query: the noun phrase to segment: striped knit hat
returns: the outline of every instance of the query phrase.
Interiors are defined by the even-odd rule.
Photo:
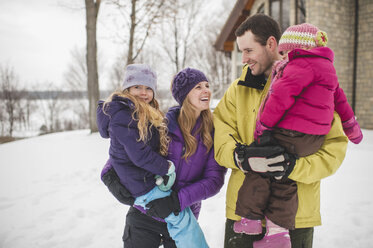
[[[278,50],[279,52],[286,51],[290,51],[296,48],[307,49],[317,47],[326,46],[328,40],[326,32],[319,30],[316,26],[306,23],[295,25],[291,26],[285,30],[279,42]]]

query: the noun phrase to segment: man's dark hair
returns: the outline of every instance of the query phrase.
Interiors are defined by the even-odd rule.
[[[249,17],[236,29],[235,33],[236,37],[243,36],[245,32],[250,30],[255,36],[255,40],[263,46],[265,46],[267,41],[270,36],[274,37],[278,43],[281,36],[281,31],[278,22],[271,17],[267,15],[261,14],[256,14]]]

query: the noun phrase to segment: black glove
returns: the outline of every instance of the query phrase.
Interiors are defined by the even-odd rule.
[[[110,168],[107,173],[106,173],[102,176],[102,180],[114,197],[120,202],[126,205],[128,205],[133,206],[135,199],[127,189],[127,188],[122,185],[118,176],[113,168]]]
[[[298,159],[300,158],[296,155],[291,153],[284,153],[284,155],[286,159],[288,167],[287,168],[285,171],[285,173],[280,179],[287,179],[290,174],[293,170],[295,166],[297,158]],[[278,179],[280,178],[276,178]]]
[[[164,219],[170,215],[172,212],[173,214],[178,215],[181,210],[180,207],[180,203],[178,198],[178,194],[176,191],[172,191],[170,195],[166,197],[157,199],[150,202],[145,206],[150,209],[147,210],[147,214],[151,216],[160,218]]]
[[[253,171],[261,174],[267,176],[281,177],[285,175],[285,173],[289,166],[289,155],[285,151],[283,147],[278,145],[258,146],[256,142],[254,142],[250,145],[242,144],[236,141],[236,147],[234,151],[234,159],[237,167],[241,169],[244,172]]]
[[[266,130],[265,130],[261,136],[257,137],[256,141],[255,139],[255,144],[258,146],[266,146],[275,145],[279,145],[277,141],[272,135],[272,131]]]

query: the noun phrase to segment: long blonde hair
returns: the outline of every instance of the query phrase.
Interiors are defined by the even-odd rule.
[[[133,102],[135,106],[134,110],[132,113],[132,119],[138,122],[137,126],[139,133],[140,138],[136,141],[143,141],[144,143],[151,138],[151,133],[150,131],[153,126],[158,130],[160,137],[160,154],[164,156],[168,155],[168,147],[170,139],[167,134],[168,132],[166,121],[164,114],[160,111],[158,102],[154,97],[149,104],[135,97],[130,94],[128,89],[124,90],[118,90],[111,94],[108,98],[103,105],[103,110],[106,115],[105,111],[107,104],[111,102],[114,96],[118,96],[122,97],[127,98]]]
[[[186,160],[192,155],[194,154],[197,148],[197,141],[195,137],[196,134],[200,133],[203,143],[207,149],[207,153],[211,149],[213,144],[213,140],[211,135],[213,128],[213,118],[210,109],[204,110],[200,113],[201,119],[201,126],[193,134],[192,131],[194,126],[195,126],[197,119],[195,116],[196,109],[191,103],[188,97],[186,97],[180,110],[180,113],[178,119],[178,123],[180,127],[185,143],[185,152],[183,156]]]

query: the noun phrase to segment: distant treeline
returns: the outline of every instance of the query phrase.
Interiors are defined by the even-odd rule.
[[[12,92],[20,96],[24,99],[33,100],[40,100],[57,99],[55,98],[68,100],[71,99],[87,99],[87,91],[19,91],[15,92]],[[103,99],[109,96],[112,92],[113,91],[103,90],[105,91],[100,91],[100,98]],[[169,90],[158,90],[157,94],[159,95],[157,96],[164,96],[168,94],[169,94]],[[0,91],[0,99],[4,99],[4,92]]]

